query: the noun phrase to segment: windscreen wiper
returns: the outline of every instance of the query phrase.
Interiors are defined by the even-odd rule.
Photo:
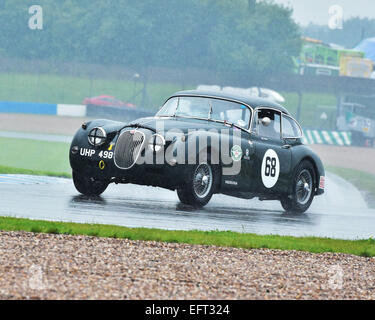
[[[224,120],[224,124],[227,124],[231,126],[231,127],[235,127],[236,128],[244,131],[247,132],[247,130],[242,127],[231,122],[225,121]]]
[[[154,128],[140,124],[136,123],[134,124],[129,124],[123,127],[119,130],[117,131],[120,132],[124,129],[127,128],[142,128],[150,130],[156,133],[156,130]]]

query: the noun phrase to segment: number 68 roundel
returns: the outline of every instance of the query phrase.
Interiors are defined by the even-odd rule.
[[[265,187],[267,188],[271,188],[275,186],[278,180],[280,172],[280,162],[277,154],[274,150],[270,149],[268,150],[267,150],[263,158],[263,160],[261,170],[262,181]]]

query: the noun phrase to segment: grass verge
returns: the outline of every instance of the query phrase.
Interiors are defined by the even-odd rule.
[[[0,166],[3,166],[15,168],[21,168],[38,172],[44,171],[49,172],[61,172],[69,174],[71,170],[69,163],[69,149],[70,145],[68,143],[43,141],[13,138],[0,138],[0,148],[3,152],[0,153]]]
[[[71,174],[63,172],[42,171],[26,169],[15,168],[11,167],[3,166],[0,165],[0,174],[21,174],[28,175],[47,176],[58,177],[67,178],[71,178]]]
[[[360,171],[355,169],[350,169],[338,167],[327,166],[327,171],[331,172],[341,177],[347,181],[351,183],[363,193],[368,204],[371,208],[375,208],[375,176],[369,173]]]
[[[271,249],[304,251],[315,253],[332,252],[350,254],[366,257],[371,257],[375,256],[375,239],[359,240],[343,240],[326,238],[310,237],[298,237],[271,235],[262,235],[238,233],[229,231],[225,232],[219,231],[173,231],[156,229],[138,228],[130,228],[118,226],[90,224],[85,224],[58,222],[41,221],[6,217],[0,217],[0,229],[6,231],[25,231],[37,233],[45,233],[60,234],[93,236],[111,238],[120,238],[133,240],[156,241],[174,243],[182,243],[198,245],[203,245],[240,248],[249,249],[266,248]]]

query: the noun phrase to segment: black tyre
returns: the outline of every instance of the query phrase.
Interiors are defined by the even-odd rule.
[[[195,207],[202,207],[206,205],[210,200],[217,189],[220,182],[220,167],[216,165],[211,165],[207,163],[202,163],[194,166],[189,172],[187,181],[184,185],[177,189],[177,193],[179,198],[182,203]]]
[[[310,161],[302,161],[297,168],[293,180],[293,193],[291,196],[287,197],[281,199],[281,204],[285,211],[290,212],[299,213],[303,213],[307,211],[311,205],[315,195],[316,185],[316,175],[314,167]]]
[[[89,196],[98,196],[102,194],[107,188],[109,184],[108,181],[101,180],[90,177],[84,176],[74,171],[73,172],[73,181],[77,191],[84,195]]]

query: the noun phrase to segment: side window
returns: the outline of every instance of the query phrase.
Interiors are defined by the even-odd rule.
[[[259,109],[255,118],[257,130],[256,131],[259,136],[271,139],[276,139],[281,140],[281,113],[277,111],[269,109]]]
[[[287,138],[298,138],[302,137],[302,133],[300,127],[296,122],[295,120],[288,116],[284,115],[283,114],[282,125],[282,136],[284,139]]]

